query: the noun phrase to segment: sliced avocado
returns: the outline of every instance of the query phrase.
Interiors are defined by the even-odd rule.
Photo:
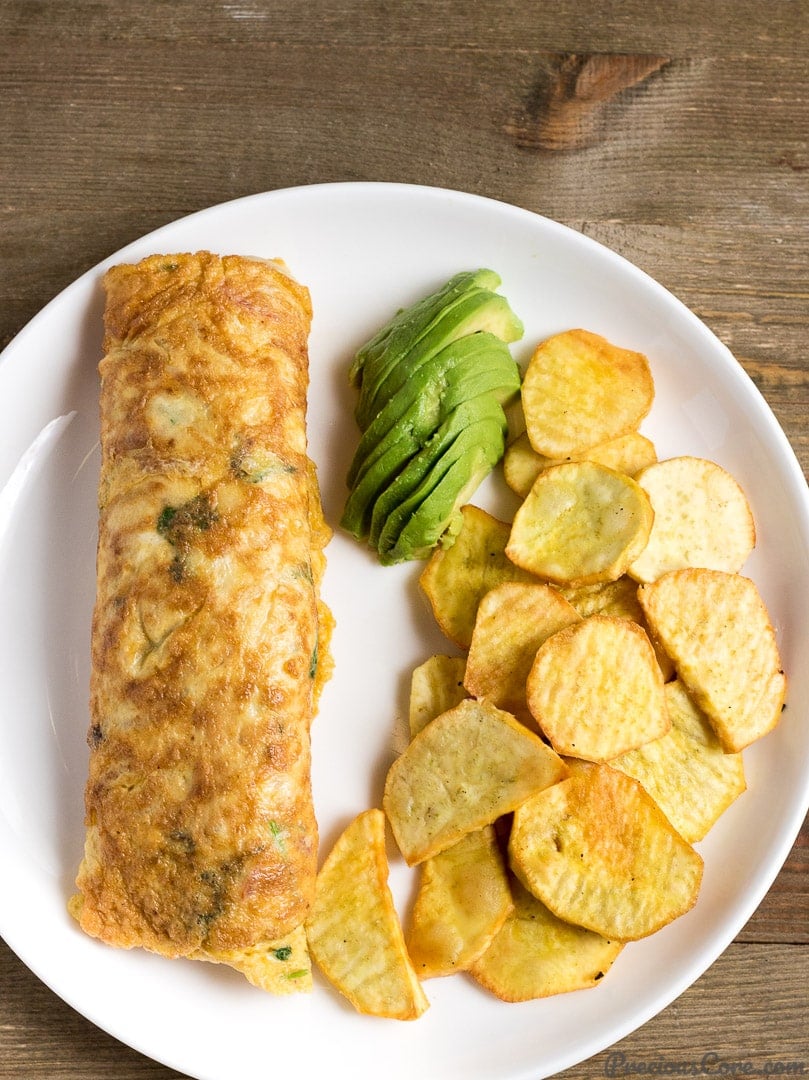
[[[434,322],[412,347],[403,354],[398,354],[391,350],[363,380],[355,416],[360,429],[364,431],[389,399],[412,377],[417,369],[450,343],[466,335],[481,331],[491,332],[506,343],[517,340],[523,333],[522,323],[514,314],[505,297],[486,289],[474,289],[443,309]]]
[[[519,390],[519,370],[503,343],[496,344],[493,351],[486,348],[479,352],[470,342],[464,348],[471,364],[463,376],[444,382],[440,380],[428,381],[422,392],[365,457],[356,456],[349,475],[350,490],[340,525],[358,539],[366,538],[371,527],[371,517],[377,497],[423,448],[450,415],[461,405],[476,398],[488,397],[491,409],[504,404]],[[492,356],[497,357],[491,367],[477,372],[476,354],[490,361]]]
[[[489,406],[478,419],[464,428],[433,463],[419,483],[389,514],[379,533],[376,547],[381,554],[395,545],[402,530],[422,504],[453,466],[471,450],[482,447],[486,458],[492,462],[491,468],[501,456],[504,448],[506,423],[504,415],[499,408],[492,410],[490,401]]]
[[[492,334],[483,331],[455,340],[417,369],[413,376],[392,396],[362,436],[349,469],[347,483],[352,486],[368,461],[384,439],[396,438],[396,427],[403,419],[406,425],[415,411],[420,418],[428,418],[434,405],[438,411],[438,416],[443,417],[464,400],[490,391],[502,405],[520,390],[520,372],[505,343]]]
[[[365,367],[375,365],[384,351],[403,356],[419,339],[443,308],[470,289],[479,288],[494,290],[501,284],[500,276],[494,271],[483,268],[475,271],[462,271],[452,277],[444,286],[410,306],[402,309],[365,344],[357,352],[349,371],[349,379],[352,385],[359,386],[365,377]]]
[[[390,513],[380,533],[377,545],[380,561],[385,565],[426,556],[448,530],[457,525],[455,518],[463,505],[502,456],[505,446],[506,418],[498,405],[499,415],[487,415],[466,427],[431,468],[414,491]]]
[[[359,540],[366,540],[370,526],[370,516],[377,493],[387,486],[418,451],[422,441],[409,430],[398,440],[390,443],[358,477],[347,499],[340,522],[340,526]]]
[[[413,493],[439,461],[447,469],[462,447],[467,433],[475,428],[474,438],[484,438],[488,431],[483,426],[484,422],[493,425],[493,438],[502,441],[500,426],[504,416],[501,406],[492,394],[484,391],[480,395],[461,402],[452,411],[418,452],[409,460],[405,466],[377,496],[370,510],[369,543],[376,548],[389,520]],[[437,473],[433,473],[434,483],[439,478]]]

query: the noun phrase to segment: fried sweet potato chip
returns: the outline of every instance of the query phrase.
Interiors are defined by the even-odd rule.
[[[464,834],[492,823],[503,814],[508,813],[530,795],[566,776],[566,767],[559,757],[538,737],[509,714],[489,704],[468,699],[428,723],[391,767],[386,778],[383,806],[404,859],[412,866],[456,843]]]
[[[736,753],[773,729],[779,721],[785,698],[786,682],[773,626],[755,583],[742,575],[707,569],[685,569],[668,572],[654,582],[640,586],[638,596],[651,628],[673,660],[679,676],[693,700],[705,714],[726,752]]]
[[[436,654],[414,669],[411,678],[409,705],[409,725],[411,738],[417,734],[438,715],[452,708],[468,696],[463,684],[466,661],[464,657],[459,657]]]
[[[539,646],[551,635],[579,620],[578,614],[557,589],[541,583],[533,584],[505,583],[489,591],[481,600],[468,654],[464,684],[469,694],[479,699],[485,699],[521,718],[527,713],[526,690],[527,678]]]
[[[683,456],[665,460],[649,466],[638,475],[637,481],[648,494],[654,513],[654,520],[647,545],[629,567],[629,574],[640,582],[651,582],[667,571],[689,567],[701,567],[738,573],[755,546],[755,527],[751,510],[744,492],[734,478],[716,463],[699,457]]]
[[[558,586],[559,591],[575,609],[582,618],[597,614],[626,618],[642,626],[645,617],[637,596],[638,583],[626,574],[613,581],[601,582],[585,586]]]
[[[509,487],[522,498],[526,496],[540,472],[547,468],[574,460],[590,460],[633,477],[643,468],[657,461],[655,445],[639,432],[633,431],[587,450],[580,454],[572,454],[563,459],[549,458],[533,450],[527,431],[513,441],[506,450],[503,460],[504,479]]]
[[[539,648],[527,680],[528,706],[539,727],[559,754],[595,761],[606,761],[663,735],[670,727],[665,698],[663,678],[651,644],[642,629],[627,619],[596,615],[576,623],[548,638]]]
[[[652,634],[637,596],[638,583],[626,574],[614,581],[597,583],[589,586],[558,586],[559,590],[583,619],[595,614],[608,615],[628,619],[639,625],[649,636],[665,682],[674,676],[673,663]]]
[[[599,335],[580,329],[573,329],[547,339],[536,348],[528,364],[523,381],[522,399],[528,437],[534,450],[552,459],[563,459],[636,430],[651,408],[654,396],[654,385],[647,358],[643,354],[618,347]]]
[[[438,548],[430,558],[419,579],[420,585],[430,604],[439,627],[452,642],[465,649],[469,647],[479,601],[488,590],[504,581],[536,581],[536,577],[514,565],[506,556],[505,549],[511,527],[476,506],[469,504],[462,508],[463,525],[453,545],[446,549]]]
[[[415,1019],[427,1009],[428,1003],[407,952],[401,927],[387,881],[388,867],[385,849],[385,825],[382,811],[376,808],[365,811],[353,820],[337,840],[318,874],[315,901],[305,926],[311,955],[323,973],[360,1013],[402,1020]]]
[[[421,864],[419,885],[413,908],[412,921],[406,940],[413,964],[421,979],[447,975],[467,969],[486,950],[513,907],[504,860],[497,843],[493,825],[467,834],[455,844]]]
[[[562,920],[591,930],[613,941],[636,940],[655,932],[689,910],[696,901],[702,879],[703,859],[679,834],[639,782],[609,766],[580,763],[570,777],[530,798],[515,811],[509,845],[511,866],[526,888]]]
[[[479,983],[502,1000],[510,1002],[531,1000],[595,986],[609,970],[623,946],[621,942],[609,940],[589,930],[573,925],[558,918],[516,880],[512,878],[513,910],[489,947],[471,967],[470,972]]]
[[[718,818],[746,788],[742,754],[725,753],[706,718],[691,700],[681,682],[675,680],[664,687],[672,730],[662,737],[612,760],[611,766],[638,780],[685,839],[693,843],[703,839]]]
[[[515,516],[506,548],[507,557],[524,570],[560,585],[586,585],[618,579],[641,553],[648,540],[654,516],[648,496],[632,478],[592,462],[579,461],[551,467],[540,474]]]

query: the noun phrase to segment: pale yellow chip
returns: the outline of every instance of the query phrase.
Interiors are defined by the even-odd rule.
[[[786,681],[774,630],[765,605],[753,580],[741,575],[706,569],[685,569],[667,573],[653,583],[640,586],[638,595],[651,628],[671,658],[689,694],[706,716],[726,752],[737,752],[775,728],[785,702]]]
[[[643,354],[618,347],[599,335],[580,329],[575,329],[550,337],[537,347],[528,364],[522,385],[522,400],[527,432],[532,446],[537,452],[553,459],[563,459],[636,430],[651,408],[654,396],[654,383],[647,359]]]
[[[409,706],[409,725],[411,738],[417,734],[437,716],[458,704],[468,696],[463,683],[466,664],[466,658],[436,654],[414,669],[411,678]]]
[[[638,581],[651,583],[667,571],[689,567],[701,567],[738,573],[754,548],[756,536],[752,513],[745,494],[735,479],[715,462],[691,456],[682,456],[661,461],[643,470],[636,479],[648,495],[654,512],[654,521],[646,547],[629,567],[629,573]]]
[[[525,1001],[597,986],[610,968],[623,947],[623,943],[609,940],[589,930],[573,925],[558,918],[516,880],[512,879],[514,908],[490,946],[469,971],[477,982],[501,999],[510,1002]]]
[[[513,907],[505,863],[497,842],[493,825],[469,833],[455,844],[421,864],[419,885],[413,907],[411,924],[406,939],[412,962],[421,980],[465,970],[486,950]]]
[[[646,545],[654,516],[648,496],[632,478],[592,462],[582,461],[552,467],[540,473],[530,492],[516,513],[506,548],[507,557],[524,570],[560,585],[584,585],[614,580],[622,576]]]
[[[456,843],[464,834],[490,824],[535,792],[565,776],[567,771],[559,756],[537,736],[509,714],[487,703],[467,699],[426,726],[392,765],[386,779],[383,804],[399,847],[408,864],[414,865]]]
[[[449,639],[462,648],[469,648],[479,601],[488,590],[503,581],[536,581],[535,576],[517,567],[506,557],[505,550],[511,526],[470,503],[462,508],[462,527],[452,546],[446,549],[438,548],[431,556],[419,579],[420,586],[428,599],[439,627]]]
[[[532,447],[527,432],[523,432],[506,450],[503,460],[504,479],[509,487],[522,498],[526,496],[540,472],[547,468],[573,460],[589,460],[634,477],[640,470],[657,461],[656,447],[649,439],[634,430],[624,435],[578,454],[572,454],[561,460],[538,454]]]
[[[385,825],[383,812],[375,807],[357,816],[339,837],[318,874],[315,900],[306,924],[306,933],[312,957],[328,980],[363,1014],[403,1020],[416,1019],[429,1005],[407,952],[404,937],[388,884],[388,867],[385,849]]]
[[[628,619],[636,623],[648,634],[665,682],[674,676],[673,664],[663,648],[652,634],[637,596],[638,583],[626,574],[614,581],[585,586],[558,586],[559,590],[583,619],[595,614],[602,614]]]
[[[542,583],[530,584],[506,583],[489,591],[480,603],[467,661],[464,682],[466,689],[473,697],[487,700],[523,719],[527,711],[526,692],[527,678],[539,646],[551,635],[579,620],[577,612],[554,587]]]
[[[743,760],[740,753],[725,753],[705,717],[688,696],[681,682],[677,679],[665,686],[668,711],[673,726],[668,734],[609,762],[613,767],[638,780],[685,839],[692,843],[703,839],[718,818],[746,788]]]
[[[600,762],[607,761],[666,733],[670,728],[662,675],[650,642],[642,629],[629,620],[597,615],[578,622],[548,638],[539,648],[527,680],[528,706],[539,727],[559,754]]]
[[[310,992],[312,988],[312,975],[311,964],[304,927],[300,925],[283,938],[270,942],[265,942],[241,949],[206,951],[195,954],[195,958],[229,966],[240,972],[253,985],[267,992],[277,995],[285,995],[298,992]]]
[[[638,583],[626,574],[613,581],[601,582],[585,586],[558,586],[558,590],[568,601],[582,618],[598,614],[614,616],[628,619],[642,625],[645,618],[637,595]]]
[[[689,910],[697,900],[704,866],[701,857],[674,828],[640,783],[607,765],[580,765],[571,776],[528,800],[515,810],[509,846],[510,864],[524,885],[558,917],[615,941],[635,940],[650,935]]]

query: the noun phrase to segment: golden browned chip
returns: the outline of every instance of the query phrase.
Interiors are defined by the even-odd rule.
[[[641,628],[627,619],[596,615],[576,623],[548,638],[539,648],[527,680],[528,706],[538,725],[558,753],[593,761],[606,761],[665,734],[670,726],[665,699],[663,678],[651,644]]]
[[[754,582],[742,575],[707,569],[686,569],[669,572],[653,583],[640,586],[638,595],[651,628],[671,658],[689,694],[706,716],[726,752],[737,752],[774,728],[780,717],[786,695],[786,680],[774,631],[765,605]]]
[[[409,725],[411,738],[417,734],[438,715],[452,708],[468,696],[463,684],[466,662],[465,658],[436,654],[414,669],[411,678],[409,705]]]
[[[227,964],[239,971],[254,985],[261,989],[277,995],[312,991],[312,977],[311,964],[304,926],[299,926],[283,938],[272,942],[266,942],[242,949],[201,952],[194,958]]]
[[[717,819],[746,788],[742,755],[724,752],[707,720],[691,700],[680,681],[675,680],[664,687],[672,726],[668,734],[610,761],[611,766],[638,780],[685,839],[692,843],[703,839]]]
[[[464,685],[473,698],[484,699],[522,718],[527,711],[526,694],[526,680],[539,647],[551,634],[580,620],[576,611],[555,588],[541,583],[533,584],[504,583],[489,591],[480,603],[467,661]]]
[[[611,967],[623,944],[559,919],[516,880],[512,878],[513,910],[487,950],[470,968],[470,973],[479,983],[499,998],[509,1002],[524,1001],[596,986]]]
[[[755,544],[755,528],[752,514],[745,494],[735,479],[715,462],[691,456],[682,456],[661,461],[644,469],[636,479],[648,495],[654,511],[654,521],[647,545],[629,567],[629,573],[640,582],[651,582],[667,571],[689,567],[700,567],[735,572],[741,569]]]
[[[486,949],[512,909],[512,900],[504,861],[492,825],[469,833],[455,844],[421,864],[419,885],[413,908],[412,921],[406,940],[413,965],[421,979],[446,975],[467,969]]]
[[[700,855],[679,834],[638,781],[606,765],[589,765],[577,768],[571,776],[528,800],[515,810],[509,847],[511,865],[525,886],[560,918],[619,942],[646,937],[689,910],[696,901],[701,883],[703,864]]]
[[[306,923],[306,933],[312,956],[323,973],[360,1013],[403,1020],[416,1019],[429,1006],[407,952],[401,927],[388,885],[384,816],[381,810],[373,808],[357,816],[339,837],[318,874],[315,902]]]
[[[649,439],[634,430],[617,438],[586,450],[580,454],[572,454],[561,460],[547,457],[534,451],[526,431],[509,445],[503,459],[504,478],[508,486],[522,498],[526,497],[539,473],[549,467],[572,460],[590,460],[631,476],[657,460],[656,448]]]
[[[522,399],[527,431],[531,445],[537,452],[550,458],[563,459],[636,430],[651,408],[654,396],[654,384],[647,359],[643,354],[618,347],[599,335],[580,329],[574,329],[551,337],[540,344],[531,357],[523,380]]]
[[[462,648],[469,648],[478,605],[483,595],[495,585],[505,581],[536,581],[535,576],[517,567],[506,557],[505,550],[511,526],[469,503],[462,508],[463,525],[453,545],[447,549],[439,548],[431,556],[419,579],[420,586],[428,599],[439,627],[449,639]]]
[[[614,580],[622,576],[646,545],[654,517],[648,496],[632,478],[592,462],[581,461],[552,467],[540,473],[530,492],[516,513],[505,553],[518,567],[560,585],[584,585]]]
[[[513,716],[487,703],[468,699],[430,722],[391,766],[386,779],[383,804],[401,852],[411,866],[456,843],[464,834],[490,824],[535,792],[565,776],[567,770],[558,755]]]

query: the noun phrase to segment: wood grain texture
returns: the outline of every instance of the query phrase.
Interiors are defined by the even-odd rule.
[[[809,1069],[806,1023],[809,1000],[809,949],[794,947],[733,944],[694,986],[685,992],[676,1002],[633,1034],[584,1063],[558,1074],[568,1080],[607,1076],[638,1075],[649,1062],[668,1062],[670,1070],[680,1062],[680,1075],[695,1075],[703,1063],[715,1076],[735,1072],[760,1073],[779,1062],[793,1064],[792,1075],[805,1075]],[[0,1023],[0,1080],[24,1076],[28,1080],[165,1080],[183,1075],[149,1060],[104,1034],[58,999],[26,969],[0,941],[0,1001],[15,1003],[13,1022]]]
[[[124,244],[191,211],[257,191],[327,181],[378,180],[446,186],[515,203],[569,225],[621,253],[665,285],[713,329],[763,392],[809,474],[809,0],[700,0],[527,3],[521,0],[474,6],[466,0],[313,0],[304,7],[295,0],[0,0],[0,348],[64,286]],[[707,1053],[715,1073],[762,1071],[783,1062],[791,1075],[809,1073],[809,826],[805,825],[772,889],[729,949],[691,989],[616,1047],[563,1074],[572,1079],[638,1074],[644,1065],[698,1067]],[[122,1046],[63,1004],[0,942],[0,1078],[160,1080],[178,1075]]]
[[[504,128],[519,148],[541,150],[570,150],[585,147],[603,139],[616,121],[617,106],[627,98],[625,92],[643,82],[670,62],[670,58],[645,54],[589,54],[562,53],[548,55],[542,65],[523,114]]]

